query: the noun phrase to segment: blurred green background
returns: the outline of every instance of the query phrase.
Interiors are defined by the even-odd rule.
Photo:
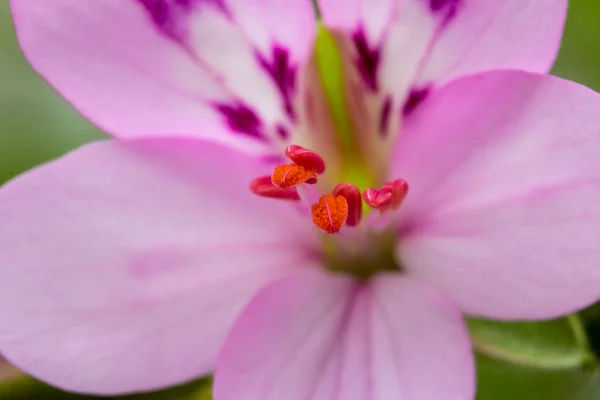
[[[80,116],[68,105],[33,72],[24,59],[17,45],[8,8],[8,0],[0,0],[0,184],[27,169],[54,158],[86,142],[104,137],[102,133]],[[478,363],[479,387],[478,400],[600,400],[600,370],[596,364],[551,370],[512,365],[479,355]],[[571,0],[569,14],[562,49],[553,71],[557,75],[576,81],[600,91],[600,0]],[[66,395],[57,390],[46,387],[30,379],[21,379],[17,384],[0,385],[0,399],[81,399],[81,396]],[[178,389],[153,395],[150,399],[192,399],[203,400],[209,398],[206,382],[198,382]],[[600,348],[600,313],[597,306],[583,313],[593,347]],[[539,343],[552,346],[555,340],[563,340],[558,336],[553,336],[552,326],[544,331],[545,337]]]

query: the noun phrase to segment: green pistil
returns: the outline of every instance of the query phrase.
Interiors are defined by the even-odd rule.
[[[320,79],[320,85],[326,97],[330,114],[333,120],[341,165],[341,173],[336,181],[354,184],[362,191],[370,187],[377,187],[374,176],[365,163],[367,155],[362,151],[346,101],[346,83],[344,73],[344,58],[333,34],[319,23],[315,47],[315,60]],[[400,272],[401,268],[397,263],[394,256],[395,236],[391,229],[381,232],[361,232],[359,242],[338,235],[324,236],[324,247],[327,268],[332,271],[352,275],[365,281],[380,272],[389,271]],[[367,218],[370,208],[363,202],[363,218]]]
[[[361,152],[346,102],[346,88],[343,64],[344,60],[339,48],[333,35],[323,24],[319,23],[315,47],[315,58],[321,86],[325,94],[333,120],[336,132],[336,137],[339,144],[343,175],[339,177],[339,181],[351,183],[362,189],[375,186],[373,174],[368,171],[365,164],[364,156]]]
[[[352,123],[348,114],[345,101],[345,89],[343,67],[343,59],[333,35],[323,24],[319,23],[318,28],[315,47],[315,57],[320,78],[320,82],[326,96],[335,124],[338,141],[344,152],[351,152],[355,146],[352,133]]]

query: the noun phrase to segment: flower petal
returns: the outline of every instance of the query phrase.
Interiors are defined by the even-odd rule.
[[[216,355],[230,325],[246,302],[262,285],[297,268],[307,268],[314,263],[310,250],[315,248],[312,225],[287,204],[250,195],[248,185],[255,173],[264,172],[261,163],[216,145],[190,141],[155,140],[130,142],[106,142],[91,144],[17,179],[0,189],[0,305],[0,347],[4,356],[20,368],[38,378],[67,390],[109,394],[148,390],[182,382],[208,373],[215,368]]]
[[[513,68],[545,73],[550,69],[559,48],[567,7],[568,0],[551,0],[544,2],[533,0],[380,0],[374,1],[352,0],[320,0],[319,5],[326,25],[353,38],[356,67],[364,77],[367,87],[375,88],[380,94],[380,103],[387,105],[379,110],[382,116],[390,115],[395,116],[403,110],[406,115],[425,96],[431,85],[438,85],[458,77],[486,70],[505,68]]]
[[[549,0],[542,2],[535,0],[429,0],[430,11],[446,14],[446,19],[438,32],[419,78],[422,84],[434,81],[445,82],[461,76],[487,70],[511,68],[543,73],[549,72],[559,51],[569,0]],[[410,0],[419,2],[426,3],[422,0]]]
[[[188,136],[215,139],[256,151],[266,148],[264,141],[275,135],[279,125],[292,124],[293,103],[296,93],[295,81],[298,67],[310,54],[315,15],[309,2],[298,0],[209,1],[141,0],[50,0],[40,3],[35,0],[12,0],[11,4],[21,46],[34,67],[62,94],[84,114],[111,134],[120,137],[161,136]]]
[[[431,96],[406,125],[397,148],[393,175],[407,180],[411,190],[401,210],[403,237],[399,245],[401,261],[410,271],[438,285],[468,313],[495,318],[518,319],[550,318],[574,311],[595,301],[600,297],[600,248],[597,242],[600,230],[600,95],[584,87],[553,77],[515,71],[497,71],[474,76],[455,81]]]
[[[334,400],[409,400],[436,399],[466,400],[474,398],[474,369],[469,338],[459,312],[436,292],[409,278],[393,275],[379,277],[368,283],[358,282],[346,277],[307,274],[285,278],[272,284],[260,292],[252,301],[232,329],[221,354],[215,378],[214,400]]]

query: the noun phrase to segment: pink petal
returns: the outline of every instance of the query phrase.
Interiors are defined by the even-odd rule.
[[[171,0],[49,0],[40,3],[36,0],[12,0],[11,4],[21,46],[33,66],[62,94],[84,114],[111,134],[120,137],[161,136],[188,136],[215,139],[254,151],[264,150],[266,139],[275,135],[279,125],[285,126],[292,123],[293,103],[296,93],[295,81],[298,67],[310,54],[315,21],[311,3],[300,0],[230,0],[226,4],[221,0],[191,0],[186,2]]]
[[[534,0],[382,0],[373,1],[353,0],[320,0],[319,4],[325,24],[354,38],[364,38],[364,44],[356,46],[357,69],[363,69],[360,63],[371,65],[367,80],[376,82],[375,86],[383,98],[388,98],[393,116],[404,107],[405,113],[410,112],[432,85],[438,85],[460,76],[491,69],[512,68],[541,72],[548,72],[559,49],[568,0],[549,0],[545,2]]]
[[[541,2],[537,0],[429,0],[430,4],[438,3],[441,8],[440,13],[447,12],[448,20],[437,35],[424,69],[420,75],[420,81],[426,83],[435,80],[446,81],[480,71],[496,69],[512,68],[544,73],[550,70],[560,47],[564,24],[567,12],[568,0],[548,0]]]
[[[419,69],[419,63],[424,56],[439,24],[439,19],[427,12],[426,1],[420,0],[378,0],[369,2],[361,0],[319,0],[319,5],[325,25],[332,29],[341,31],[353,38],[354,50],[356,54],[353,58],[367,81],[374,81],[369,86],[404,97],[408,91]]]
[[[500,72],[486,73],[459,80],[431,95],[405,127],[398,145],[393,175],[406,179],[411,189],[402,208],[401,226],[404,235],[398,248],[403,264],[413,273],[437,285],[456,301],[465,312],[495,318],[521,319],[550,318],[584,307],[600,298],[600,247],[597,240],[600,231],[600,96],[585,87],[553,77],[514,71]]]
[[[216,357],[229,326],[250,297],[263,285],[298,268],[310,268],[315,262],[310,252],[315,246],[312,227],[286,202],[259,198],[249,193],[248,185],[254,174],[265,173],[260,162],[215,145],[191,141],[155,140],[129,143],[113,141],[92,144],[12,181],[0,190],[0,305],[0,348],[5,357],[33,376],[68,390],[108,394],[148,390],[186,381],[213,371]]]
[[[346,277],[307,274],[285,278],[267,287],[254,298],[232,329],[221,354],[215,379],[214,400],[377,400],[474,399],[474,370],[469,338],[459,312],[436,292],[411,279],[398,275],[381,276],[368,283],[362,283]]]
[[[360,93],[348,102],[366,101],[375,122],[379,122],[379,133],[383,136],[393,136],[398,127],[400,111],[407,100],[414,80],[418,74],[420,64],[434,35],[439,20],[422,16],[424,7],[419,3],[402,3],[397,0],[381,0],[373,1],[351,0],[347,1],[333,0],[320,0],[319,4],[326,26],[336,31],[340,31],[345,34],[348,43],[343,48],[351,54],[347,58],[363,81],[364,91],[371,96]],[[355,123],[364,124],[365,117],[359,117]],[[352,78],[351,71],[346,71],[345,76]]]

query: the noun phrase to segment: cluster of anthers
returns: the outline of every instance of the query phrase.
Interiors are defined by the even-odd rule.
[[[408,193],[408,184],[400,179],[384,184],[380,189],[368,188],[361,194],[360,189],[355,185],[345,182],[337,184],[330,194],[320,195],[317,202],[311,205],[312,219],[315,225],[325,233],[332,234],[339,232],[344,225],[354,227],[360,224],[362,217],[363,199],[368,206],[382,214],[398,208]],[[298,189],[304,184],[313,185],[317,183],[317,177],[325,172],[325,161],[316,153],[296,145],[289,145],[286,149],[285,154],[292,162],[291,164],[279,165],[275,167],[272,175],[260,177],[252,181],[250,188],[252,192],[259,196],[273,198],[296,201],[306,200],[311,196],[302,196]]]

